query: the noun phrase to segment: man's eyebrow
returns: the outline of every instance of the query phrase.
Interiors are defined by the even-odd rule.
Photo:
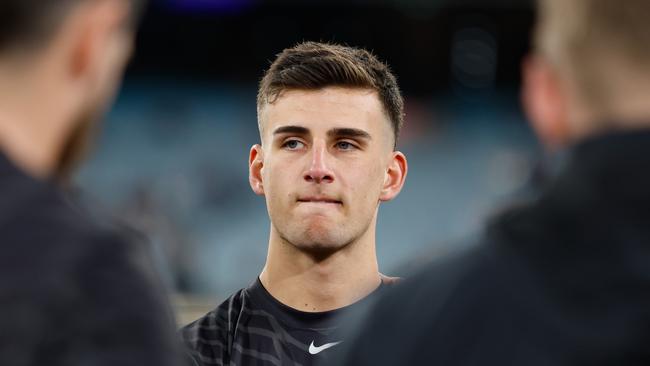
[[[308,129],[304,127],[292,125],[287,125],[289,126],[281,126],[277,128],[273,131],[273,135],[284,134],[297,134],[302,135],[309,134],[309,129]]]
[[[363,130],[359,129],[351,128],[335,128],[328,131],[328,137],[342,137],[361,138],[371,140],[371,135],[367,132]]]

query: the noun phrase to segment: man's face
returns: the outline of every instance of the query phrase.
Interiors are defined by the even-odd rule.
[[[393,131],[376,93],[370,90],[330,87],[315,91],[293,90],[285,92],[273,103],[261,109],[262,147],[254,146],[251,156],[251,183],[256,193],[264,195],[273,228],[281,237],[299,249],[309,251],[333,252],[353,242],[374,227],[379,201],[391,199],[394,195],[386,194],[385,186],[390,179],[387,169],[394,159],[393,144]],[[259,181],[255,181],[255,160],[258,164]]]

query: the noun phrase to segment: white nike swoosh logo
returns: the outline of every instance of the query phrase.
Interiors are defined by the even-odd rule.
[[[341,343],[342,341],[337,342],[327,343],[321,346],[315,346],[313,341],[312,341],[309,347],[309,353],[313,355],[317,354],[327,349],[337,345]]]

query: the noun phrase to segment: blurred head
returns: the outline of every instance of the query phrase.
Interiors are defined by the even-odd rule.
[[[570,0],[538,0],[538,20],[534,38],[534,53],[524,63],[524,105],[535,128],[542,139],[549,145],[563,145],[592,134],[615,129],[641,128],[650,126],[650,104],[645,100],[650,90],[650,75],[647,71],[650,66],[650,25],[650,2],[643,0]]]
[[[250,183],[255,193],[265,196],[273,232],[300,250],[330,253],[353,243],[366,234],[373,233],[379,202],[393,199],[402,188],[407,171],[406,158],[394,149],[403,119],[403,101],[395,79],[387,67],[366,51],[349,47],[309,42],[284,50],[272,64],[261,82],[258,97],[258,119],[262,144],[253,146],[250,156]]]
[[[135,13],[142,0],[2,0],[0,4],[0,66],[3,70],[3,76],[15,74],[22,76],[16,80],[27,80],[23,76],[38,74],[43,77],[37,81],[40,90],[47,90],[52,103],[47,100],[40,100],[36,103],[45,108],[51,104],[58,104],[58,111],[67,115],[60,122],[53,118],[50,124],[59,123],[66,137],[59,152],[53,174],[59,176],[66,176],[84,149],[95,122],[109,104],[118,86],[126,62],[131,54]],[[29,99],[29,90],[24,96]]]

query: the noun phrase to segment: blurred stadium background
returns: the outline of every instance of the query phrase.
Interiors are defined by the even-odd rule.
[[[391,65],[405,94],[407,118],[399,148],[408,155],[410,169],[406,187],[396,200],[381,207],[378,228],[378,256],[383,273],[402,276],[415,258],[428,258],[447,252],[462,239],[480,230],[480,223],[514,194],[521,193],[532,176],[540,150],[519,108],[519,64],[527,50],[533,14],[531,1],[463,0],[305,0],[301,1],[223,0],[152,0],[141,25],[136,53],[116,103],[108,117],[96,151],[77,176],[80,187],[119,217],[144,232],[155,246],[157,265],[176,294],[180,323],[196,317],[254,279],[264,264],[269,226],[263,198],[254,195],[247,184],[247,160],[249,147],[258,141],[255,107],[257,82],[277,52],[302,40],[332,41],[370,49]]]

